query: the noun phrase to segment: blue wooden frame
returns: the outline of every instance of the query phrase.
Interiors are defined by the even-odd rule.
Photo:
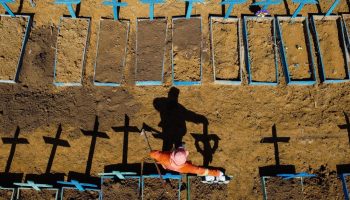
[[[105,19],[101,18],[99,24],[97,40],[96,51],[96,58],[94,64],[94,71],[93,82],[95,86],[105,86],[116,87],[121,85],[121,83],[115,82],[100,82],[96,81],[96,70],[98,66],[97,60],[98,56],[99,42],[101,23],[104,20],[113,20],[111,19]],[[119,21],[128,23],[127,24],[127,33],[125,44],[126,42],[125,50],[125,54],[123,58],[123,70],[125,67],[126,60],[127,54],[128,40],[130,28],[130,20],[119,20]],[[116,57],[115,59],[121,59]]]
[[[316,42],[315,44],[316,48],[316,52],[318,55],[318,59],[320,67],[320,78],[322,82],[327,83],[338,83],[345,82],[350,80],[349,73],[349,68],[348,64],[349,60],[347,54],[348,56],[348,50],[347,50],[344,38],[345,37],[343,28],[343,24],[341,20],[340,16],[336,15],[337,16],[328,16],[316,15],[312,15],[311,18],[311,26],[316,38]],[[315,21],[319,21],[320,20],[331,20],[335,21],[340,24],[341,28],[341,36],[340,41],[341,45],[345,58],[345,69],[346,75],[345,79],[328,79],[326,74],[325,71],[325,67],[323,63],[322,54],[320,47],[319,41],[319,37],[318,35],[316,26]]]
[[[350,176],[350,173],[341,173],[343,174],[339,174],[339,176],[341,180],[342,184],[342,188],[344,193],[345,200],[349,200],[350,196],[348,186],[346,182],[346,176]]]
[[[31,16],[27,15],[15,15],[15,17],[20,17],[27,18],[26,29],[26,30],[23,37],[22,42],[21,50],[19,56],[18,62],[16,68],[16,72],[14,75],[14,79],[12,80],[0,80],[0,83],[15,83],[18,81],[22,64],[23,59],[25,51],[25,48],[28,40],[31,27],[32,20]],[[8,17],[13,18],[11,15],[1,14],[0,13],[0,17]],[[16,37],[16,35],[13,36]]]
[[[183,81],[175,80],[174,77],[174,51],[173,40],[172,43],[171,59],[172,65],[172,84],[175,86],[188,86],[197,85],[201,85],[202,81],[202,65],[203,57],[202,59],[203,53],[202,54],[203,46],[203,42],[202,23],[202,17],[200,16],[196,16],[198,17],[192,17],[192,19],[200,19],[201,36],[200,55],[200,80],[198,81]],[[172,20],[172,37],[173,39],[174,27],[174,21],[180,19],[184,19],[191,20],[184,17],[173,17]]]
[[[277,86],[278,84],[278,80],[279,76],[278,71],[277,52],[276,35],[275,18],[273,17],[264,17],[248,16],[244,16],[243,21],[243,37],[245,49],[245,58],[248,76],[248,84],[253,85],[262,85]],[[274,56],[274,62],[275,66],[276,80],[275,82],[271,82],[257,81],[252,80],[251,68],[249,52],[248,34],[247,25],[247,21],[260,21],[271,21],[273,31],[272,38],[273,36]]]
[[[347,19],[350,20],[350,14],[342,14],[343,25],[344,31],[345,40],[347,49],[348,49],[348,55],[346,56],[349,56],[350,46],[350,27],[347,27],[345,20]]]
[[[55,200],[59,200],[59,189],[55,188],[45,188],[41,189],[41,191],[45,190],[49,190],[56,191]],[[19,199],[20,191],[21,190],[33,190],[32,188],[20,187],[17,188],[16,200],[21,200]]]
[[[164,68],[166,49],[166,44],[168,33],[168,25],[167,18],[165,17],[157,17],[152,19],[148,18],[138,18],[136,21],[136,48],[135,69],[135,85],[138,86],[151,86],[162,85],[164,81]],[[136,80],[137,70],[137,61],[138,43],[137,33],[138,31],[138,22],[141,21],[147,21],[147,20],[151,21],[156,20],[164,20],[166,23],[165,37],[163,54],[162,61],[162,71],[160,75],[161,80],[156,80],[140,81]]]
[[[0,190],[5,190],[12,191],[11,199],[9,200],[14,200],[14,199],[16,195],[15,196],[16,190],[15,188],[8,188],[0,187]]]
[[[178,200],[182,199],[181,198],[181,190],[180,192],[182,180],[182,175],[178,174],[175,174],[167,173],[163,175],[162,174],[162,179],[170,179],[177,180],[179,181],[178,186]],[[142,200],[143,200],[144,194],[144,180],[145,178],[149,178],[160,179],[160,175],[158,174],[151,174],[149,175],[145,175],[141,176],[141,192]]]
[[[279,50],[281,57],[282,64],[284,71],[287,85],[311,85],[315,84],[317,80],[316,76],[316,72],[314,66],[314,61],[312,47],[311,39],[309,30],[308,19],[305,17],[298,17],[294,18],[290,17],[277,17],[276,22],[277,32],[279,40]],[[301,22],[303,25],[304,33],[306,32],[305,38],[307,49],[306,53],[308,54],[309,66],[311,73],[311,78],[308,80],[302,80],[292,79],[290,75],[288,62],[284,44],[282,32],[283,32],[282,28],[280,25],[281,22],[290,23]]]
[[[220,84],[233,85],[240,85],[242,82],[242,77],[243,61],[244,53],[242,44],[241,39],[241,23],[240,18],[231,17],[225,18],[221,17],[217,17],[211,16],[209,20],[210,22],[210,31],[211,51],[211,56],[213,69],[213,73],[214,83]],[[235,79],[229,80],[221,80],[216,78],[215,56],[214,49],[215,47],[213,42],[214,40],[213,30],[212,27],[213,21],[222,22],[229,22],[237,24],[237,29],[238,31],[236,36],[238,37],[238,49],[235,49],[238,51],[239,67],[239,73],[238,78],[236,81]],[[234,49],[231,50],[234,51]]]
[[[137,179],[138,181],[138,192],[142,191],[141,190],[141,176],[133,175],[124,175],[124,178],[127,179]],[[101,187],[100,200],[103,200],[103,193],[102,186],[104,182],[105,179],[117,179],[117,177],[113,176],[101,176]]]
[[[56,86],[82,86],[83,75],[85,64],[86,51],[87,49],[88,44],[88,40],[90,36],[91,19],[89,18],[75,18],[65,17],[61,17],[60,20],[58,28],[58,35],[60,32],[60,28],[63,18],[73,20],[78,20],[83,19],[88,21],[87,37],[86,38],[85,45],[84,49],[82,53],[83,53],[81,74],[81,78],[80,82],[66,82],[68,83],[62,82],[56,82],[56,71],[58,55],[57,52],[59,51],[57,50],[58,44],[58,38],[57,36],[56,47],[55,55],[54,68],[54,79],[53,84]]]

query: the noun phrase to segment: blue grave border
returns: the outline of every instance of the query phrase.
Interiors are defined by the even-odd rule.
[[[278,84],[279,73],[278,72],[278,60],[276,39],[276,35],[275,18],[273,17],[266,17],[248,16],[244,16],[243,19],[243,35],[245,50],[245,58],[248,76],[248,84],[253,85],[264,85],[277,86]],[[257,21],[255,20],[267,21],[271,21],[272,25],[273,33],[272,37],[273,35],[274,56],[276,77],[276,81],[274,82],[254,81],[252,79],[251,68],[249,52],[248,36],[247,27],[247,21]]]
[[[12,191],[11,199],[9,200],[14,200],[14,198],[16,195],[16,189],[14,188],[0,187],[0,190],[5,190]]]
[[[340,178],[342,183],[342,187],[344,194],[345,200],[349,200],[350,197],[349,192],[348,186],[346,182],[346,176],[350,176],[350,173],[341,173],[340,175],[339,173],[339,178]]]
[[[88,21],[88,27],[87,34],[85,42],[85,46],[83,52],[82,52],[83,54],[81,70],[81,78],[80,82],[70,82],[66,83],[62,82],[56,82],[56,70],[58,57],[58,49],[57,51],[58,43],[58,37],[57,37],[55,54],[54,69],[54,79],[53,84],[56,86],[82,86],[83,75],[84,73],[86,53],[88,46],[88,42],[90,35],[91,22],[91,18],[74,18],[62,16],[61,18],[60,16],[60,21],[58,27],[58,31],[57,35],[59,35],[62,21],[65,18],[73,20],[79,20],[83,19]]]
[[[181,174],[177,174],[165,173],[167,174],[163,174],[162,177],[163,180],[168,179],[178,180],[178,200],[182,199],[181,198],[181,192],[182,176]],[[141,192],[142,200],[143,200],[144,194],[144,179],[147,178],[151,178],[160,179],[160,175],[158,174],[150,174],[148,175],[142,175],[141,178]]]
[[[127,179],[137,179],[138,181],[138,192],[141,192],[141,176],[133,175],[124,175],[124,178]],[[117,177],[113,176],[101,176],[101,185],[100,200],[103,200],[103,191],[102,186],[104,182],[105,179],[118,179]]]
[[[113,21],[113,19],[107,19],[101,18],[99,22],[98,33],[97,37],[96,54],[96,58],[94,64],[94,71],[93,82],[95,86],[107,86],[114,87],[121,86],[121,83],[113,82],[100,82],[96,81],[96,70],[98,66],[97,60],[98,56],[99,43],[100,35],[101,22],[104,20],[109,20]],[[130,20],[119,19],[121,20],[118,20],[122,23],[126,22],[127,24],[126,41],[125,41],[126,43],[123,60],[123,69],[125,68],[127,53],[128,43],[130,28]],[[115,57],[115,59],[120,59],[116,57]]]
[[[166,28],[165,37],[163,54],[162,61],[162,65],[161,80],[157,81],[158,80],[141,81],[137,81],[136,79],[137,75],[137,64],[138,40],[137,33],[138,31],[138,22],[141,21],[151,21],[151,20],[150,18],[137,18],[136,21],[136,49],[135,64],[135,85],[138,86],[151,86],[162,85],[164,81],[164,68],[166,49],[166,43],[168,35],[168,21],[166,17],[154,17],[152,20],[153,21],[158,20],[165,20],[166,24]]]
[[[344,33],[346,44],[346,46],[348,50],[348,55],[349,57],[350,45],[350,27],[347,27],[345,20],[346,19],[350,20],[350,14],[342,14],[343,26],[344,24],[343,29],[344,27]]]
[[[26,29],[24,36],[23,36],[21,49],[18,61],[16,68],[16,72],[13,80],[0,80],[0,83],[15,83],[18,81],[22,64],[25,51],[25,48],[29,37],[29,33],[31,29],[32,19],[33,18],[29,15],[15,15],[15,17],[20,17],[27,18]],[[0,17],[7,17],[14,18],[10,15],[4,14],[0,14]]]
[[[70,189],[78,191],[80,190],[78,190],[74,187],[70,187],[69,185],[68,187],[64,186],[66,187],[61,187],[60,198],[58,199],[63,200],[64,190],[66,189]],[[88,191],[94,191],[98,192],[99,196],[98,200],[99,199],[103,199],[101,197],[101,191],[100,189],[89,188],[85,189],[83,189],[85,190],[81,192]]]
[[[42,189],[39,190],[41,191],[49,190],[56,191],[55,200],[59,200],[59,189],[57,188],[44,188]],[[35,190],[32,188],[22,187],[18,187],[17,190],[16,196],[16,200],[19,200],[20,192],[20,190]],[[15,200],[14,198],[13,200]]]
[[[200,19],[201,38],[200,53],[200,80],[198,81],[183,81],[175,80],[174,77],[174,51],[173,40],[172,41],[171,59],[172,71],[172,84],[175,86],[188,86],[197,85],[201,85],[202,81],[202,70],[203,52],[202,54],[203,46],[203,42],[202,23],[202,17],[200,16],[194,16],[190,18],[189,19],[183,16],[177,16],[172,18],[172,39],[173,39],[174,27],[174,21],[180,19],[190,20],[193,19]]]
[[[210,32],[211,52],[211,56],[213,69],[213,73],[214,83],[220,84],[235,85],[240,85],[242,82],[243,63],[244,51],[241,38],[241,22],[240,18],[234,17],[226,17],[228,18],[214,16],[210,16]],[[238,49],[235,49],[238,51],[239,67],[239,74],[238,79],[226,80],[221,80],[216,78],[216,73],[214,49],[214,45],[213,41],[214,37],[213,33],[212,24],[214,20],[218,21],[219,22],[229,22],[236,23],[238,27],[237,28],[238,31],[236,36],[238,37]]]
[[[296,17],[294,18],[282,16],[278,16],[276,19],[277,35],[278,40],[279,38],[279,50],[281,57],[282,64],[284,71],[287,85],[311,85],[315,84],[317,80],[316,75],[316,71],[315,71],[313,54],[310,34],[308,20],[306,17]],[[280,22],[284,21],[282,22],[288,22],[292,23],[297,21],[302,23],[304,32],[304,34],[306,30],[307,34],[305,36],[304,35],[306,43],[308,56],[309,63],[309,67],[311,72],[311,77],[312,78],[303,80],[293,79],[290,75],[288,62],[284,44],[282,32],[283,32],[281,25],[280,27]]]
[[[338,83],[345,82],[350,80],[350,73],[348,64],[349,60],[348,55],[348,50],[347,50],[344,38],[345,37],[344,33],[343,24],[341,19],[339,15],[330,16],[316,15],[312,15],[310,21],[311,19],[311,26],[316,38],[316,44],[315,42],[316,48],[316,52],[318,55],[318,59],[320,71],[320,78],[322,82],[327,83]],[[336,23],[340,23],[341,39],[343,41],[339,41],[341,44],[342,50],[344,54],[345,58],[345,69],[346,75],[345,79],[328,79],[326,75],[323,62],[322,53],[320,47],[319,38],[316,27],[315,21],[317,21],[318,20],[334,20],[338,22]]]

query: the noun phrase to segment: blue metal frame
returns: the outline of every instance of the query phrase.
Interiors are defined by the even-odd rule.
[[[77,18],[76,14],[73,8],[73,4],[80,4],[81,2],[81,0],[56,0],[55,3],[56,4],[62,4],[66,5],[72,18]]]
[[[348,176],[350,176],[350,173],[343,173],[339,175],[340,178],[342,182],[342,187],[344,194],[345,200],[349,200],[350,196],[349,194],[349,190],[347,185],[345,177]]]
[[[202,81],[202,63],[203,57],[202,59],[203,54],[202,51],[203,47],[202,22],[202,17],[200,16],[198,17],[191,17],[195,19],[196,18],[200,19],[201,25],[200,23],[201,31],[201,37],[200,56],[200,80],[198,81],[179,81],[174,79],[174,50],[173,41],[172,44],[171,60],[172,62],[172,84],[175,86],[188,86],[197,85],[201,85]],[[173,39],[174,27],[174,21],[180,19],[187,19],[183,17],[173,17],[172,20],[172,37]]]
[[[316,77],[316,72],[314,66],[314,61],[311,41],[310,36],[308,21],[306,17],[298,17],[294,18],[288,17],[277,17],[276,22],[277,32],[279,40],[279,49],[281,57],[282,64],[285,74],[286,81],[287,85],[311,85],[315,84],[317,80]],[[298,22],[303,24],[303,29],[305,34],[306,31],[305,42],[306,40],[307,52],[304,52],[308,54],[309,66],[311,72],[311,76],[310,80],[298,80],[292,79],[290,75],[288,62],[287,59],[287,55],[285,51],[285,47],[283,39],[282,31],[283,31],[281,26],[280,25],[281,22],[290,23],[294,23]]]
[[[318,55],[318,59],[321,70],[320,73],[320,78],[322,82],[327,83],[338,83],[345,82],[350,80],[349,73],[349,68],[348,64],[349,60],[347,54],[348,56],[348,50],[347,50],[344,38],[344,32],[343,28],[340,28],[342,29],[337,31],[341,31],[341,36],[340,41],[341,45],[345,58],[345,66],[346,78],[344,79],[327,79],[327,75],[326,77],[322,56],[322,53],[320,49],[319,38],[316,26],[315,21],[322,20],[331,20],[335,21],[340,24],[341,27],[343,27],[342,20],[341,22],[340,16],[327,16],[329,17],[318,15],[312,15],[311,18],[311,23],[312,29],[315,34],[316,38],[316,51]]]
[[[131,175],[126,175],[125,174],[124,179],[137,179],[138,181],[138,192],[142,191],[141,190],[141,176]],[[117,177],[115,176],[101,176],[101,187],[100,200],[103,200],[103,193],[102,186],[104,182],[105,179],[114,179]]]
[[[46,189],[41,189],[41,191],[48,190],[56,191],[55,200],[58,200],[59,198],[59,189],[55,188],[44,188]],[[16,199],[19,200],[21,199],[19,199],[20,195],[20,190],[34,190],[31,188],[19,187],[17,188],[17,192]]]
[[[279,79],[278,72],[277,52],[276,36],[275,19],[274,17],[262,17],[264,18],[253,16],[244,16],[243,21],[243,35],[245,50],[246,51],[245,58],[247,68],[248,76],[248,84],[253,85],[264,85],[277,86],[278,84],[278,77]],[[270,82],[256,81],[252,80],[251,67],[250,62],[249,49],[248,38],[247,21],[258,21],[261,20],[271,21],[272,25],[273,33],[272,37],[273,35],[274,56],[276,77],[276,81],[274,82]]]
[[[230,18],[214,17],[210,16],[210,29],[211,49],[211,56],[212,60],[213,72],[214,83],[220,84],[235,85],[240,85],[242,82],[242,75],[243,61],[244,53],[242,44],[241,39],[241,34],[240,36],[241,30],[241,25],[240,18],[228,17]],[[237,29],[238,31],[236,36],[238,37],[238,49],[235,49],[238,51],[239,67],[239,78],[236,80],[218,80],[216,77],[215,57],[214,49],[215,47],[213,41],[214,38],[212,25],[213,21],[222,22],[229,22],[234,23],[237,25]],[[234,49],[231,50],[234,51]]]
[[[126,7],[128,4],[125,2],[117,2],[117,0],[113,0],[109,1],[104,1],[102,4],[106,6],[112,6],[113,12],[114,21],[115,20],[119,20],[118,6],[119,7]]]
[[[158,17],[160,18],[154,18],[157,20],[164,20],[166,23],[166,30],[165,37],[163,54],[162,61],[162,71],[160,76],[161,78],[161,80],[157,80],[141,81],[136,80],[137,70],[137,61],[138,43],[137,33],[138,31],[138,22],[141,21],[146,21],[151,19],[144,18],[140,18],[136,20],[136,53],[135,60],[136,58],[135,64],[136,62],[135,73],[135,85],[138,86],[151,86],[162,85],[164,81],[164,68],[165,58],[166,44],[168,32],[168,25],[167,18],[163,17]]]
[[[78,19],[83,19],[88,21],[87,38],[86,36],[85,46],[83,52],[81,76],[81,78],[80,82],[70,82],[66,83],[62,82],[56,82],[56,69],[58,56],[57,52],[59,51],[57,49],[58,45],[58,38],[57,36],[56,47],[55,55],[54,68],[54,79],[53,84],[56,86],[82,86],[83,74],[84,69],[85,65],[85,60],[86,52],[88,44],[88,39],[90,34],[90,30],[91,22],[90,18],[80,18]],[[79,20],[75,18],[63,17],[62,17],[61,16],[60,21],[58,28],[58,35],[60,32],[61,25],[63,18],[73,20]]]
[[[261,0],[263,1],[258,1],[254,3],[250,4],[253,6],[263,6],[262,9],[263,10],[267,10],[270,5],[277,5],[282,3],[284,1],[282,0]]]
[[[225,13],[225,17],[223,18],[228,19],[234,7],[234,5],[239,4],[243,4],[247,2],[247,0],[223,0],[220,4],[220,5],[224,5],[228,4],[229,5],[227,11]]]
[[[101,25],[101,21],[106,20],[110,20],[108,19],[100,19],[98,32],[96,50],[96,59],[94,65],[94,71],[93,82],[95,86],[105,86],[116,87],[121,85],[121,83],[115,82],[100,82],[96,81],[96,69],[98,66],[97,60],[98,56],[99,42],[100,31]],[[126,61],[127,51],[127,43],[129,35],[130,25],[130,21],[128,20],[121,20],[121,24],[122,22],[126,22],[127,24],[127,33],[125,44],[126,42],[125,50],[125,54],[123,58],[123,69],[124,69]],[[119,58],[114,58],[117,59],[121,59]]]
[[[15,0],[0,0],[0,5],[2,5],[4,9],[8,12],[11,17],[15,17],[15,15],[12,11],[8,6],[7,3],[15,3]]]
[[[305,6],[303,5],[310,4],[318,4],[318,1],[316,0],[292,0],[293,3],[299,3],[299,5],[293,14],[292,17],[293,18],[298,17],[296,16],[300,13],[301,9]]]
[[[172,179],[177,180],[179,181],[178,186],[178,200],[182,199],[181,198],[181,190],[180,192],[182,180],[182,175],[178,174],[175,174],[167,173],[163,175],[162,174],[162,179]],[[144,196],[144,180],[145,178],[149,178],[160,179],[160,175],[158,174],[151,174],[149,175],[145,175],[141,176],[141,186],[142,200]]]
[[[331,7],[330,8],[327,12],[325,16],[330,16],[333,11],[340,2],[340,0],[335,0]]]
[[[0,83],[16,83],[18,80],[20,73],[20,71],[24,54],[27,41],[28,41],[29,35],[30,30],[31,26],[32,19],[31,16],[25,15],[15,15],[15,17],[20,17],[27,18],[26,29],[22,40],[22,44],[20,53],[18,61],[16,68],[16,72],[14,75],[14,79],[12,80],[0,80]],[[12,16],[8,15],[0,14],[0,17],[10,17]],[[16,35],[13,36],[16,37]]]
[[[5,190],[12,191],[11,199],[9,200],[14,200],[15,194],[16,189],[14,188],[8,188],[0,187],[0,190]]]

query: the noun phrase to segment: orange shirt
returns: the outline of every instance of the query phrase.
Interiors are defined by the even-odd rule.
[[[188,174],[186,173],[196,174],[200,176],[208,176],[206,175],[214,176],[220,176],[220,171],[218,170],[213,170],[201,167],[196,166],[194,165],[190,162],[186,162],[184,165],[176,167],[172,166],[170,162],[170,156],[171,152],[165,152],[153,150],[150,154],[150,156],[163,166],[166,169],[178,172]]]

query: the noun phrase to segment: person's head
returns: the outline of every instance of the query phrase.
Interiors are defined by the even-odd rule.
[[[188,154],[190,153],[187,151],[182,147],[181,147],[177,149],[171,153],[170,158],[173,164],[175,164],[175,166],[180,166],[186,163]]]

